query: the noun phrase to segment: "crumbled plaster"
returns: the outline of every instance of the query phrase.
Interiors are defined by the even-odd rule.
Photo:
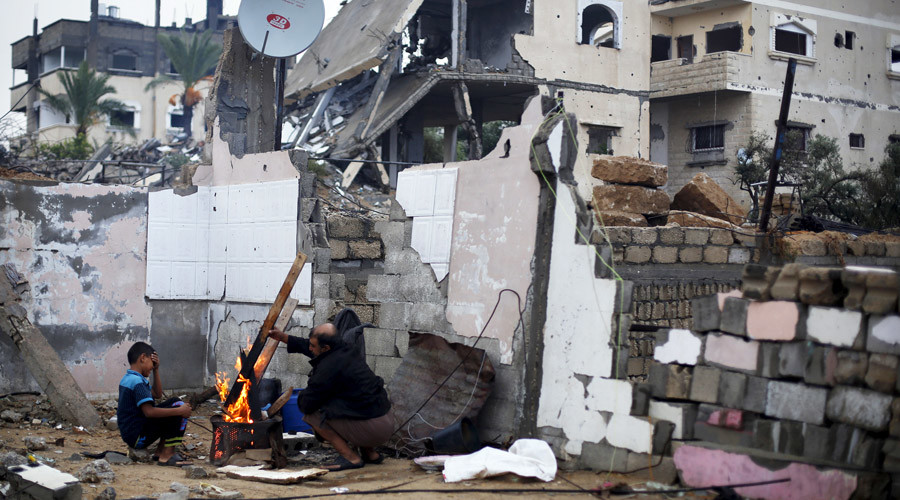
[[[566,446],[567,453],[579,454],[582,442],[599,442],[600,434],[599,415],[604,409],[623,410],[626,417],[631,406],[624,400],[631,397],[631,389],[620,384],[595,380],[587,385],[587,389],[575,378],[575,374],[601,378],[610,376],[613,362],[613,351],[610,344],[616,287],[614,280],[595,279],[594,274],[595,255],[592,246],[575,244],[575,219],[576,207],[571,188],[560,184],[557,197],[553,234],[553,245],[550,268],[550,281],[547,296],[547,316],[544,328],[543,378],[536,426],[562,428],[569,442]],[[611,387],[615,394],[607,392]]]

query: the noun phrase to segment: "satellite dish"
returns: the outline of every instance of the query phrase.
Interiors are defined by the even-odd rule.
[[[242,0],[238,14],[238,25],[243,38],[255,50],[271,57],[282,58],[294,56],[309,47],[321,31],[324,23],[324,0]]]

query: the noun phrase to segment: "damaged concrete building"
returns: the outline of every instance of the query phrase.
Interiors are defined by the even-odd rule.
[[[183,26],[159,26],[159,12],[156,17],[156,26],[149,26],[121,17],[120,7],[91,0],[91,18],[88,22],[68,19],[57,20],[38,31],[38,19],[33,20],[33,34],[12,43],[12,67],[14,71],[10,100],[12,111],[25,113],[27,138],[34,141],[55,142],[74,136],[75,125],[68,117],[47,105],[34,87],[39,87],[52,94],[63,94],[64,90],[57,76],[60,71],[77,69],[82,61],[87,61],[90,68],[109,77],[108,84],[117,89],[113,97],[123,102],[128,108],[110,116],[99,126],[91,128],[88,133],[91,140],[102,143],[109,139],[119,142],[142,142],[154,137],[159,138],[183,132],[183,111],[180,104],[170,105],[168,97],[181,91],[177,83],[166,83],[145,91],[146,84],[159,75],[166,74],[177,78],[177,74],[157,40],[157,34],[174,34],[212,30],[214,42],[221,44],[223,31],[235,18],[223,15],[222,0],[207,0],[205,20],[195,22],[187,17]],[[202,112],[194,113],[192,130],[198,139],[204,136]],[[208,89],[198,89],[205,95]]]
[[[293,138],[321,157],[350,160],[358,158],[419,163],[423,158],[423,127],[444,127],[444,161],[454,161],[458,125],[468,131],[470,159],[480,157],[478,130],[492,120],[516,120],[528,95],[560,96],[567,109],[578,111],[578,122],[574,132],[583,149],[576,163],[576,177],[587,180],[589,154],[620,154],[652,159],[671,168],[666,191],[672,196],[699,171],[707,173],[747,207],[749,202],[732,181],[735,156],[754,131],[774,136],[787,58],[795,57],[799,62],[789,126],[802,134],[801,148],[816,134],[838,138],[845,165],[871,166],[879,161],[888,142],[900,140],[900,76],[900,18],[892,1],[875,1],[848,14],[843,1],[757,2],[746,0],[656,0],[648,3],[607,0],[581,0],[565,8],[549,3],[525,1],[396,1],[377,6],[357,1],[346,6],[302,57],[286,85],[286,97],[294,103],[297,131]],[[395,187],[397,165],[389,177]]]
[[[894,1],[851,3],[838,0],[820,1],[750,1],[654,0],[650,2],[652,45],[650,87],[651,142],[650,159],[669,166],[670,182],[667,190],[672,195],[698,171],[705,171],[737,199],[743,198],[732,181],[736,152],[747,144],[752,131],[774,137],[788,57],[798,61],[788,127],[801,133],[799,148],[805,151],[807,140],[818,134],[837,139],[844,165],[864,168],[876,165],[883,157],[887,143],[900,141],[900,11]],[[747,199],[740,199],[748,209]]]
[[[467,385],[454,386],[452,395],[466,403],[457,415],[475,415],[483,439],[499,443],[526,436],[547,440],[563,467],[630,473],[650,465],[658,480],[675,481],[677,467],[688,484],[707,483],[712,464],[719,478],[738,470],[747,481],[791,476],[791,485],[739,491],[748,497],[787,498],[800,487],[809,498],[842,497],[899,484],[900,412],[896,374],[900,350],[897,273],[900,268],[900,242],[798,235],[777,244],[736,227],[603,227],[587,204],[598,183],[591,171],[601,152],[645,156],[650,153],[650,64],[629,64],[649,59],[650,12],[644,3],[597,1],[566,12],[548,4],[523,3],[479,29],[475,8],[496,13],[506,3],[386,1],[369,16],[359,12],[375,4],[354,0],[325,30],[289,79],[289,94],[301,101],[299,144],[320,127],[321,155],[420,162],[424,126],[474,129],[493,118],[517,121],[482,158],[395,169],[396,194],[389,215],[330,209],[318,195],[307,152],[265,151],[273,110],[256,98],[272,90],[233,85],[247,75],[271,74],[271,62],[252,57],[233,29],[226,33],[220,80],[212,101],[221,108],[208,114],[213,159],[194,173],[191,186],[172,190],[18,182],[0,182],[0,264],[12,264],[31,284],[23,306],[60,354],[83,389],[95,395],[113,392],[124,367],[124,351],[134,340],[149,340],[175,368],[166,385],[184,389],[210,384],[216,372],[229,372],[238,352],[258,332],[282,277],[299,249],[309,257],[291,296],[297,303],[286,331],[302,336],[347,306],[375,326],[364,331],[367,362],[387,383],[395,404],[414,381],[405,366],[427,338],[479,349]],[[8,339],[0,335],[0,388],[12,390],[34,387]],[[310,365],[280,348],[267,372],[290,386],[304,386]],[[508,56],[495,59],[473,41],[476,32],[509,48]],[[880,279],[840,273],[843,265],[879,266]],[[398,51],[413,34],[420,49],[407,63]],[[664,196],[665,166],[661,175],[643,183]],[[820,330],[833,316],[841,319],[841,334]],[[759,262],[805,264],[812,268],[749,266]],[[780,319],[778,329],[750,326],[759,319]],[[606,179],[614,189],[637,181]],[[406,428],[414,440],[426,437],[419,428]],[[832,373],[842,359],[850,375]],[[835,435],[833,449],[816,445]],[[783,277],[785,293],[770,290]],[[240,120],[226,113],[247,110]],[[762,455],[767,466],[749,464]],[[845,286],[854,293],[829,294]],[[452,130],[444,135],[452,152]],[[860,415],[852,407],[875,408]]]

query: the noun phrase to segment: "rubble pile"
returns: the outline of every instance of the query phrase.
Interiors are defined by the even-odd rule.
[[[637,158],[620,156],[599,156],[595,158],[591,174],[594,178],[604,181],[603,185],[595,186],[593,190],[593,206],[596,215],[605,226],[629,226],[644,227],[648,225],[647,216],[660,216],[668,211],[670,201],[668,195],[658,188],[667,183],[667,166]]]
[[[790,489],[827,492],[834,498],[888,484],[888,474],[893,483],[893,497],[900,497],[900,384],[898,378],[900,327],[898,274],[890,269],[856,267],[834,268],[789,264],[778,268],[752,264],[744,268],[741,290],[692,299],[693,329],[668,329],[658,334],[648,383],[636,386],[636,413],[675,423],[673,439],[693,441],[676,443],[673,459],[684,482],[695,486],[712,479],[711,474],[727,474],[736,481],[764,480],[776,471],[778,477],[791,476]],[[751,458],[768,458],[766,468],[751,463]],[[742,495],[757,496],[746,490]]]
[[[0,426],[17,427],[28,425],[55,425],[63,421],[54,410],[50,402],[45,395],[36,393],[19,393],[0,396]]]

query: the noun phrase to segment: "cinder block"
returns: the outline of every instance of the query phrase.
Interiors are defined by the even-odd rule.
[[[396,250],[390,250],[385,253],[384,270],[385,274],[413,274],[417,272],[423,264],[417,251],[411,248],[403,248]]]
[[[816,385],[829,385],[826,376],[826,357],[829,349],[821,346],[814,346],[809,352],[803,378],[807,384]]]
[[[401,276],[397,275],[381,275],[373,274],[368,277],[367,286],[367,298],[369,301],[382,302],[398,302],[404,300],[400,291],[400,286]]]
[[[717,368],[706,366],[696,366],[693,371],[691,389],[689,395],[689,400],[714,404],[718,403],[718,392],[722,371]]]
[[[754,302],[750,304],[747,313],[747,336],[754,339],[761,340],[786,341],[794,340],[797,336],[800,314],[800,307],[796,302],[778,301],[770,301],[766,302]]]
[[[331,258],[335,260],[343,260],[349,257],[348,245],[346,241],[334,239],[329,239]]]
[[[452,327],[446,319],[445,306],[441,304],[425,303],[420,303],[411,307],[410,316],[410,330],[437,333],[453,333]]]
[[[713,245],[718,245],[729,246],[734,243],[734,238],[732,233],[730,230],[722,229],[710,229],[709,243]]]
[[[402,361],[399,357],[375,356],[376,361],[375,374],[382,378],[387,383],[390,381],[394,373]]]
[[[693,439],[693,424],[697,417],[697,405],[689,403],[677,403],[657,401],[650,401],[649,406],[649,415],[654,421],[661,420],[667,421],[673,423],[674,427],[671,437],[674,439]]]
[[[890,313],[897,310],[898,297],[898,276],[896,272],[888,273],[871,273],[866,276],[866,292],[862,307],[865,312],[869,314],[876,314],[881,315]]]
[[[643,383],[645,384],[633,384],[632,399],[632,405],[630,414],[636,416],[647,416],[649,411],[650,397],[652,390],[650,384]]]
[[[828,393],[826,389],[812,387],[800,384],[771,380],[768,386],[768,394],[765,415],[772,417],[793,420],[819,425],[824,422],[825,408]]]
[[[652,254],[651,248],[647,246],[630,246],[625,249],[625,262],[630,263],[645,263],[650,261]]]
[[[781,423],[778,443],[776,451],[783,454],[798,456],[802,456],[804,444],[803,433],[803,423],[784,420]]]
[[[667,330],[665,342],[658,338],[653,354],[655,359],[662,363],[676,363],[686,365],[696,365],[702,349],[702,343],[700,338],[694,335],[691,331],[682,329]]]
[[[828,396],[826,414],[830,420],[851,425],[876,432],[886,430],[891,418],[890,408],[892,401],[891,396],[864,389],[842,386],[838,386],[833,389]]]
[[[837,354],[837,365],[834,376],[836,384],[853,385],[863,384],[868,368],[868,356],[865,352],[847,351],[839,351]]]
[[[810,305],[833,306],[842,304],[847,292],[841,281],[842,268],[809,267],[801,270],[799,274],[800,286],[798,298],[804,303]]]
[[[349,248],[349,256],[354,259],[381,259],[383,255],[380,241],[356,240],[352,240],[348,242]]]
[[[751,443],[752,447],[760,450],[772,452],[776,451],[779,440],[781,422],[776,420],[772,420],[761,418],[754,422],[753,427],[753,437]]]
[[[387,302],[380,305],[378,327],[408,331],[410,326],[410,310],[413,304],[406,302]]]
[[[898,358],[895,356],[883,354],[873,354],[869,356],[868,367],[865,377],[865,383],[872,389],[884,393],[892,394],[897,382]]]
[[[316,299],[323,298],[330,298],[330,284],[331,274],[323,274],[317,273],[313,274],[312,291],[312,297]]]
[[[722,264],[728,261],[729,248],[721,246],[704,246],[703,256],[704,262],[710,264]]]
[[[718,399],[720,404],[728,408],[742,408],[746,393],[747,375],[740,373],[725,371],[720,378],[720,382],[718,394]]]
[[[900,398],[893,398],[891,405],[891,413],[892,417],[889,426],[889,434],[894,437],[900,437]]]
[[[745,410],[757,413],[764,413],[766,405],[768,385],[768,380],[762,377],[748,376],[747,379],[743,403],[740,407]]]
[[[317,273],[330,273],[331,255],[331,250],[329,246],[328,248],[314,248],[314,263],[315,267],[314,271]]]
[[[767,378],[779,378],[780,352],[781,345],[777,343],[763,342],[760,346],[760,376]]]
[[[401,250],[404,246],[405,225],[401,222],[392,222],[383,220],[377,221],[374,225],[374,237],[380,238],[383,243],[386,250]]]
[[[707,405],[701,405],[694,427],[694,439],[732,446],[748,447],[752,446],[754,437],[752,431],[756,418],[745,414],[739,410],[731,410],[715,409],[704,418],[704,413],[711,411]],[[732,423],[729,427],[722,424],[729,419]],[[749,417],[745,422],[744,417]]]
[[[808,266],[801,263],[790,263],[783,266],[779,274],[771,288],[771,297],[775,300],[797,301],[799,290],[799,272]]]
[[[900,355],[900,315],[889,315],[885,316],[869,316],[866,349],[871,352]]]
[[[829,460],[833,453],[833,443],[830,429],[826,427],[809,424],[804,423],[802,431],[803,441],[803,456],[813,460]]]
[[[776,267],[772,267],[756,264],[749,264],[744,267],[742,274],[742,288],[743,296],[746,298],[764,301],[769,300],[771,296],[770,290],[772,285],[780,272],[780,268]]]
[[[756,374],[758,369],[759,342],[749,341],[729,335],[721,335],[711,334],[706,337],[704,357],[708,363]]]
[[[367,233],[365,221],[362,218],[348,215],[339,212],[333,213],[328,216],[326,221],[328,234],[329,238],[341,238],[345,239],[366,237]]]
[[[704,228],[684,228],[685,245],[705,245],[709,242],[710,229]]]
[[[785,377],[794,377],[802,379],[806,371],[806,365],[813,348],[813,344],[806,342],[795,342],[793,343],[786,343],[781,346],[779,353],[779,375]]]
[[[691,368],[678,365],[665,365],[654,362],[651,366],[649,378],[649,383],[651,387],[651,393],[653,397],[667,399],[688,399],[691,381]]]
[[[842,283],[847,292],[843,302],[844,308],[857,311],[862,309],[862,304],[864,300],[866,291],[865,281],[869,270],[874,268],[854,267],[847,267],[842,271],[841,278]]]
[[[860,312],[844,310],[846,309],[811,306],[808,310],[805,323],[807,337],[818,342],[843,347],[851,347],[861,332],[862,316]]]
[[[364,337],[367,355],[399,357],[396,347],[396,335],[394,330],[374,328],[366,328],[364,331]]]
[[[751,303],[749,300],[735,297],[729,297],[724,300],[724,305],[720,321],[720,330],[729,333],[743,337],[747,335],[747,331],[748,309]]]
[[[718,298],[715,294],[710,296],[696,297],[691,300],[691,305],[693,322],[692,329],[699,332],[705,332],[719,329],[721,312]]]

